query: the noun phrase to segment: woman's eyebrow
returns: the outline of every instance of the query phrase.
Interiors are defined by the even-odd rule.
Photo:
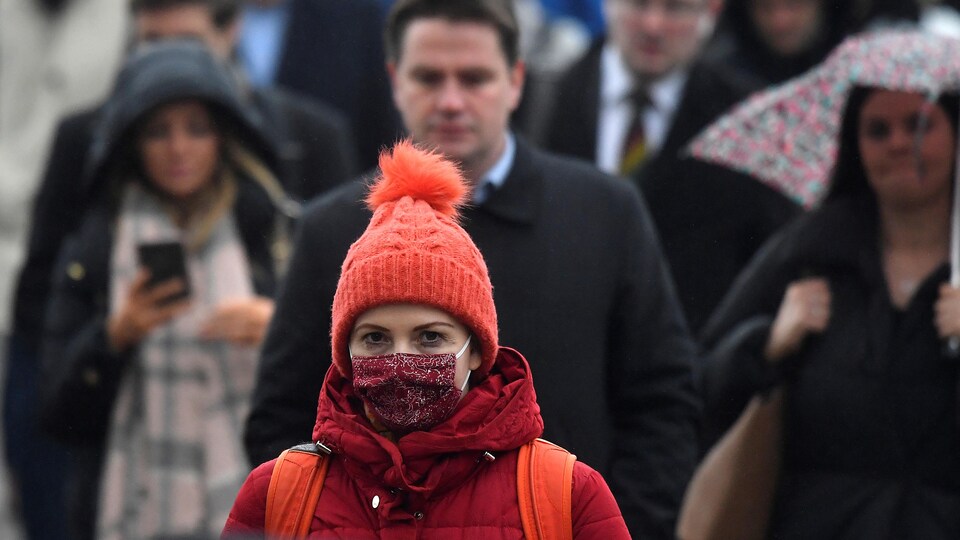
[[[443,321],[434,321],[428,323],[422,324],[415,327],[414,326],[414,330],[422,330],[430,327],[437,326],[443,326],[451,328],[455,328],[455,325],[451,323]]]
[[[351,333],[353,335],[364,329],[375,330],[383,332],[389,332],[389,329],[373,323],[361,323],[355,327]]]

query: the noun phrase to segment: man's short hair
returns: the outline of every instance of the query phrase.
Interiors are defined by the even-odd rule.
[[[428,18],[441,18],[453,22],[473,22],[490,25],[497,31],[501,47],[509,65],[513,65],[519,58],[519,32],[518,25],[512,5],[512,0],[397,0],[392,7],[387,18],[384,40],[386,51],[386,59],[396,63],[399,59],[402,43],[406,29],[414,20]]]
[[[241,0],[131,0],[131,11],[135,14],[145,11],[155,11],[169,9],[184,6],[200,6],[208,8],[215,26],[221,30],[236,20],[241,7]]]

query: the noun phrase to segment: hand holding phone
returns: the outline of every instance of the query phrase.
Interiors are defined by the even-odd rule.
[[[166,323],[185,312],[190,306],[188,300],[184,299],[183,290],[185,282],[172,278],[152,287],[147,284],[151,280],[148,270],[141,268],[132,282],[120,307],[107,321],[107,336],[111,349],[120,353],[138,344],[155,328]]]
[[[186,298],[190,296],[190,285],[186,268],[185,255],[182,245],[178,242],[143,243],[137,246],[140,265],[148,269],[150,273],[150,278],[146,286],[152,287],[175,278],[181,279],[183,286],[178,292],[162,299],[162,304],[171,303]]]

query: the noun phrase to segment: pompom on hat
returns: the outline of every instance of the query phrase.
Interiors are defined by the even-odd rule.
[[[363,312],[380,305],[406,303],[427,305],[446,311],[468,327],[481,349],[482,362],[474,375],[485,376],[494,363],[498,346],[497,318],[487,268],[480,252],[466,232],[458,224],[458,210],[465,202],[469,190],[457,166],[436,153],[420,149],[407,140],[398,143],[391,152],[382,152],[379,161],[381,176],[372,186],[366,201],[374,214],[365,232],[350,248],[344,261],[332,309],[332,344],[333,362],[345,377],[352,378],[351,362],[348,351],[349,338],[355,321]]]

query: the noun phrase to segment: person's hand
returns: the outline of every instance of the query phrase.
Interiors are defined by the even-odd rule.
[[[249,299],[230,301],[222,303],[207,320],[201,330],[200,336],[205,339],[214,340],[224,340],[238,345],[249,346],[257,346],[263,341],[274,310],[274,300],[264,297],[256,297]]]
[[[147,269],[140,269],[134,279],[119,311],[112,315],[107,322],[107,335],[110,346],[114,351],[122,352],[136,345],[156,327],[166,323],[189,308],[189,300],[185,299],[172,302],[165,302],[169,297],[182,291],[185,285],[179,278],[171,279],[152,286],[148,285],[150,274]]]
[[[941,284],[939,291],[939,296],[934,306],[934,322],[937,330],[940,337],[945,339],[953,337],[960,337],[960,288],[953,287],[948,284]]]
[[[828,325],[831,313],[831,295],[827,281],[822,278],[809,278],[792,282],[788,287],[775,319],[765,350],[767,360],[775,363],[798,350],[805,337],[810,333],[821,333]]]

